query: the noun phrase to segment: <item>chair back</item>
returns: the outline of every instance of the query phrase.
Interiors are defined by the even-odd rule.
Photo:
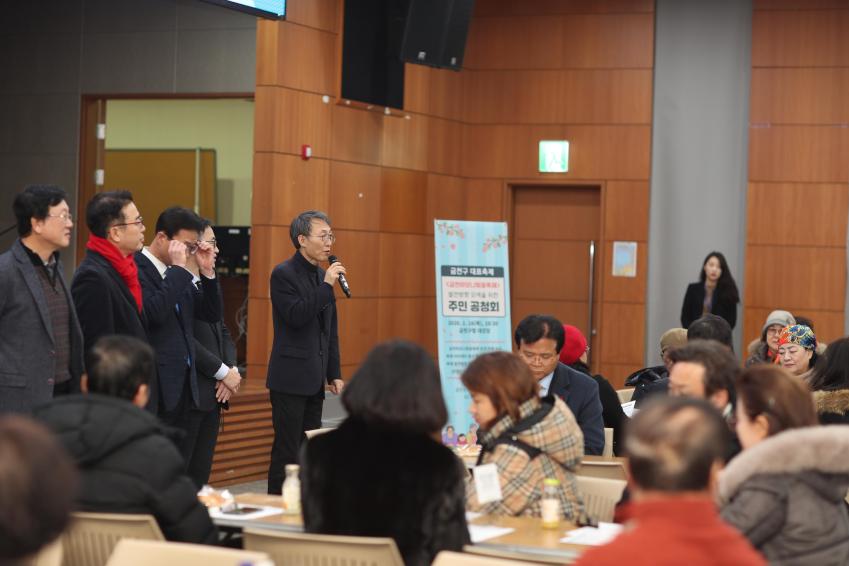
[[[615,506],[620,500],[627,482],[620,480],[598,478],[583,476],[576,476],[577,489],[585,504],[587,514],[594,519],[601,522],[609,522],[613,520]]]
[[[192,566],[237,566],[243,564],[250,564],[254,566],[274,566],[268,555],[264,553],[194,544],[146,540],[122,539],[116,546],[113,553],[106,566],[165,566],[169,565]]]
[[[165,541],[165,538],[152,515],[92,513],[76,512],[72,514],[71,524],[62,539],[63,555],[63,566],[102,566],[106,564],[116,545],[121,539],[127,538]]]
[[[594,477],[608,479],[627,480],[627,474],[623,459],[614,457],[610,458],[599,457],[590,459],[591,458],[585,457],[576,471],[576,475]]]
[[[607,457],[611,457],[614,455],[613,450],[613,428],[604,427],[604,440],[605,442],[602,454],[602,456]]]
[[[27,566],[61,566],[63,554],[62,549],[62,540],[60,536],[53,542],[45,546],[33,557],[21,563]]]
[[[494,546],[474,545],[465,545],[462,556],[469,558],[461,564],[475,565],[498,564],[524,565],[529,564],[553,564],[560,565],[573,563],[579,556],[579,551],[574,551],[572,557],[567,556],[571,551],[560,551],[556,555],[540,554],[531,555],[518,549],[501,549]],[[440,554],[447,552],[443,550]],[[434,565],[438,564],[435,560]]]
[[[243,533],[243,544],[245,549],[267,553],[277,566],[310,566],[316,564],[356,565],[363,564],[370,566],[403,566],[403,561],[394,540],[389,538],[342,536],[272,531],[246,528]]]
[[[309,440],[314,437],[334,430],[334,428],[327,427],[329,428],[322,428],[309,430],[304,433]]]
[[[635,388],[627,388],[623,389],[616,390],[619,400],[620,404],[628,403],[632,400]]]
[[[431,566],[513,566],[532,565],[537,566],[539,562],[530,562],[508,558],[502,558],[492,557],[496,555],[469,553],[467,551],[462,553],[449,551],[440,551]]]

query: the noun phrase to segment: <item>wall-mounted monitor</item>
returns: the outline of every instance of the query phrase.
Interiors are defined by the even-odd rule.
[[[203,0],[210,3],[248,13],[257,16],[270,19],[284,19],[286,15],[286,6],[287,0]]]

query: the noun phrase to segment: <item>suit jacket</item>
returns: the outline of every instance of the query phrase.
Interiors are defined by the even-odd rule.
[[[107,335],[128,335],[147,342],[146,322],[125,282],[107,259],[100,254],[88,249],[86,255],[74,274],[71,291],[82,331],[86,351],[92,347],[100,337]],[[158,389],[155,380],[149,384],[150,394],[147,409],[153,412],[157,411]]]
[[[0,255],[0,412],[30,412],[34,406],[52,399],[55,373],[55,359],[53,329],[42,285],[35,267],[20,241],[16,240],[10,249]],[[71,391],[79,391],[80,378],[84,370],[82,334],[74,308],[74,304],[63,277],[61,264],[57,264],[57,282],[61,287],[68,302],[70,316],[69,327],[70,337],[69,368],[71,376]]]
[[[584,450],[586,455],[601,455],[604,448],[604,427],[602,406],[600,401],[598,385],[594,379],[587,375],[571,368],[562,363],[557,364],[549,389],[549,394],[553,394],[563,399],[574,415],[584,435]]]
[[[214,323],[198,320],[194,320],[194,330],[199,393],[198,408],[204,411],[214,410],[218,405],[215,394],[216,381],[215,374],[220,368],[222,363],[229,367],[236,366],[236,348],[231,336],[225,324],[220,320]]]
[[[697,282],[689,285],[686,291],[681,313],[681,323],[683,328],[689,328],[690,324],[702,316],[703,306],[705,298],[705,288],[703,283]],[[725,319],[733,329],[736,325],[737,313],[737,303],[732,304],[722,299],[718,300],[715,295],[713,301],[710,312]]]
[[[310,396],[322,392],[324,381],[330,382],[341,377],[335,298],[333,288],[323,281],[325,271],[309,263],[297,250],[293,257],[276,266],[271,275],[270,282],[274,336],[268,367],[267,387],[271,390],[286,394]]]
[[[153,263],[142,252],[136,252],[135,257],[139,270],[139,277],[142,288],[144,311],[148,325],[148,337],[157,357],[157,369],[160,393],[165,405],[159,407],[159,412],[170,411],[176,407],[182,395],[188,369],[189,383],[194,406],[199,406],[199,394],[196,367],[196,356],[193,320],[198,319],[213,323],[221,319],[221,301],[217,279],[201,278],[201,291],[192,284],[193,275],[184,268],[168,268],[164,279]]]

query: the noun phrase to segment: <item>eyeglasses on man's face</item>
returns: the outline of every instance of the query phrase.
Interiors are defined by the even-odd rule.
[[[45,215],[52,218],[59,218],[63,223],[73,222],[73,217],[72,213],[68,212],[63,212],[59,214],[49,214]]]
[[[142,225],[143,223],[143,217],[139,216],[135,221],[123,223],[118,223],[112,225],[115,227],[125,226],[138,225]]]
[[[336,240],[336,235],[332,233],[319,234],[315,235],[310,235],[310,237],[318,238],[324,243],[334,243]]]

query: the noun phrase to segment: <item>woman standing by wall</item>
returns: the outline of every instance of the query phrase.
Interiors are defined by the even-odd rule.
[[[738,289],[729,269],[726,259],[722,253],[713,251],[705,258],[698,282],[690,284],[687,289],[682,307],[681,318],[682,327],[688,328],[691,323],[705,314],[711,313],[720,316],[726,320],[733,329],[736,324],[737,314],[737,305],[740,301]]]

